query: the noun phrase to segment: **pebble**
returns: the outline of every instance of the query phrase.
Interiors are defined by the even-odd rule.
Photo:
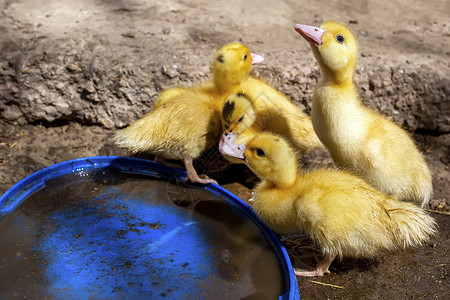
[[[106,128],[109,129],[111,129],[115,127],[115,124],[111,119],[107,118],[103,118],[105,119],[100,119],[100,124]]]
[[[95,92],[95,88],[93,83],[92,81],[88,81],[84,88],[85,91],[91,94]]]
[[[168,66],[163,65],[161,69],[162,73],[168,77],[168,78],[172,79],[178,77],[179,73],[177,70],[171,67],[166,67]]]
[[[81,71],[81,70],[76,64],[72,63],[71,63],[69,64],[68,64],[66,68],[67,68],[67,70],[73,73],[76,73]]]
[[[56,91],[57,90],[61,92],[64,90],[65,84],[63,82],[59,82],[55,84]]]
[[[122,33],[123,38],[124,37],[131,38],[135,38],[136,34],[133,32],[125,32],[127,33]]]
[[[55,107],[58,112],[66,116],[71,114],[71,109],[69,105],[65,100],[60,98],[61,99],[56,100],[56,101],[54,104]]]

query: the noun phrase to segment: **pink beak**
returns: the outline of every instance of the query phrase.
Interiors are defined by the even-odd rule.
[[[222,155],[226,155],[242,159],[244,159],[244,155],[243,155],[246,149],[245,145],[235,145],[234,143],[237,137],[237,134],[231,133],[233,132],[227,133],[224,132],[222,136],[221,140],[219,144],[219,151],[220,151]]]
[[[322,37],[323,33],[327,30],[325,30],[321,28],[307,25],[297,24],[294,27],[297,32],[310,43],[317,47],[319,47],[322,43]]]
[[[251,52],[252,60],[252,65],[259,63],[263,61],[264,61],[264,57],[260,55],[252,53]]]

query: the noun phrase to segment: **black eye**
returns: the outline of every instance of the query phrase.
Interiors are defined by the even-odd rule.
[[[244,61],[246,61],[248,57],[248,55],[246,53],[243,58]]]
[[[242,122],[242,121],[244,117],[243,115],[242,118],[241,116],[237,122],[238,123]]]
[[[224,63],[225,62],[224,57],[222,54],[217,57],[217,61],[221,62],[219,63]]]
[[[259,157],[265,156],[265,152],[260,148],[259,147],[256,151],[257,156],[261,156]]]
[[[344,41],[344,37],[341,35],[336,35],[335,37],[336,39],[339,43],[343,43]]]

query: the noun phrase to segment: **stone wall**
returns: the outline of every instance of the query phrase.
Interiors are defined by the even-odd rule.
[[[140,55],[131,55],[94,51],[86,51],[63,48],[47,50],[42,46],[32,47],[28,44],[27,48],[19,47],[8,52],[3,52],[0,69],[0,110],[1,118],[13,124],[22,125],[28,123],[51,123],[57,121],[73,121],[88,125],[100,125],[108,129],[121,128],[128,125],[151,109],[152,103],[163,88],[176,85],[189,86],[207,79],[209,75],[209,60],[213,51],[204,49],[194,54],[188,50],[180,50],[178,56],[174,58],[167,54],[163,58],[159,52],[158,59],[141,59]],[[419,129],[438,133],[450,133],[450,118],[449,103],[450,85],[449,68],[439,69],[437,65],[402,63],[379,64],[380,59],[369,57],[362,57],[355,78],[365,104],[390,117],[407,129],[413,131]],[[310,112],[310,103],[313,89],[319,75],[318,67],[309,55],[298,64],[298,53],[288,53],[283,57],[270,55],[265,64],[254,68],[253,74],[264,79],[285,93],[307,112]]]

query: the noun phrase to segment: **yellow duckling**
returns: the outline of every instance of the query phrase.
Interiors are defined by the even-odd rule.
[[[277,100],[284,99],[282,94],[277,95],[277,91],[273,89],[273,94],[268,93],[268,100],[263,100],[261,96],[256,96],[254,90],[250,93],[258,98],[249,97],[246,93],[239,92],[231,95],[226,99],[222,109],[222,126],[224,130],[219,147],[219,151],[225,145],[244,144],[260,132],[266,131],[278,134],[287,139],[299,153],[305,153],[315,148],[319,148],[323,147],[314,131],[310,118],[301,112],[301,110],[289,101],[285,101],[271,102],[270,99],[280,98]],[[225,155],[228,160],[234,163],[242,163],[232,157]],[[268,86],[267,91],[272,88]]]
[[[251,66],[243,63],[247,57],[251,56],[253,64],[263,61],[263,57],[252,53],[244,46],[238,43],[233,43],[223,47],[217,51],[211,65],[212,80],[197,87],[213,98],[221,110],[228,96],[240,91],[247,95],[251,102],[251,106],[247,105],[238,110],[240,115],[236,120],[229,122],[228,127],[232,128],[237,125],[232,123],[243,116],[247,107],[252,109],[257,115],[256,124],[246,122],[245,130],[240,130],[237,142],[244,143],[254,136],[254,134],[263,130],[269,130],[283,135],[302,153],[318,148],[324,148],[314,131],[310,118],[288,98],[277,90],[261,80],[248,76]],[[164,90],[154,104],[154,110],[190,89],[177,87]],[[226,130],[226,135],[230,132]]]
[[[206,183],[216,182],[212,179],[200,178],[193,166],[193,160],[199,157],[203,151],[219,142],[221,130],[220,112],[224,96],[228,91],[238,87],[241,80],[247,76],[251,68],[254,59],[259,62],[263,57],[251,53],[247,47],[237,42],[223,47],[217,52],[213,63],[214,75],[213,82],[200,87],[188,88],[175,88],[164,91],[159,98],[152,111],[115,135],[115,141],[118,146],[128,149],[133,153],[148,152],[162,158],[170,159],[183,160],[187,171],[187,178],[192,182]]]
[[[310,235],[325,255],[313,271],[305,271],[295,270],[298,276],[321,276],[329,272],[328,268],[335,257],[373,257],[381,252],[403,249],[420,245],[428,240],[430,236],[436,234],[436,223],[424,210],[411,203],[400,201],[377,190],[364,180],[347,172],[328,169],[322,169],[311,171],[299,171],[297,163],[298,158],[293,150],[282,137],[268,133],[261,133],[248,143],[242,156],[237,154],[262,181],[254,190],[253,207],[258,216],[275,231],[282,234],[291,234],[303,231]]]
[[[421,203],[423,207],[427,206],[432,193],[432,178],[427,164],[408,133],[395,123],[383,116],[368,108],[363,106],[353,79],[357,63],[358,47],[356,38],[345,25],[332,21],[321,24],[321,28],[299,24],[295,25],[295,30],[310,43],[313,53],[321,68],[321,77],[315,89],[313,98],[311,115],[314,128],[319,138],[328,149],[336,163],[353,171],[367,180],[376,188],[401,200],[410,200]]]
[[[245,46],[239,43],[231,43],[219,49],[215,54],[211,66],[212,79],[211,80],[196,87],[213,98],[220,108],[225,97],[232,93],[237,91],[240,87],[241,82],[247,77],[252,65],[263,61],[263,57],[253,53]],[[153,109],[157,109],[169,101],[177,97],[192,88],[175,87],[164,90],[154,102]]]
[[[201,92],[194,90],[188,90],[158,109],[152,111],[126,128],[115,134],[115,143],[120,147],[128,149],[133,153],[146,152],[168,159],[183,160],[187,171],[187,178],[192,182],[206,183],[216,182],[212,179],[200,178],[193,166],[193,160],[199,157],[203,151],[214,145],[219,141],[221,130],[220,115],[210,97]]]

